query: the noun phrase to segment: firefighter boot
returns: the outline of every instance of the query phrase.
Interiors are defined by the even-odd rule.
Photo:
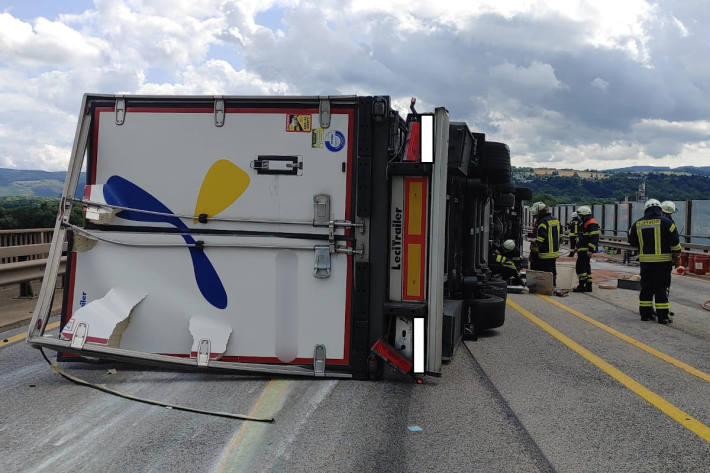
[[[584,288],[584,292],[591,292],[593,291],[592,282],[591,280],[587,280]]]
[[[585,292],[586,288],[586,279],[580,276],[578,276],[579,281],[578,286],[576,286],[573,290],[573,292],[579,292],[577,293]]]
[[[652,308],[645,307],[641,307],[639,310],[641,317],[641,321],[650,321],[655,320],[655,315]]]
[[[657,323],[666,325],[672,323],[672,319],[668,317],[668,311],[663,309],[659,309],[658,311],[657,309]]]

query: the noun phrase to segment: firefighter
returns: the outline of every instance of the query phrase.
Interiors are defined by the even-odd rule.
[[[576,210],[580,220],[579,231],[580,232],[577,243],[577,253],[576,272],[578,277],[579,283],[577,287],[572,290],[575,292],[592,292],[592,275],[590,262],[591,254],[596,252],[598,246],[599,234],[599,226],[596,220],[592,216],[592,212],[590,206],[581,206]]]
[[[670,220],[674,223],[672,216],[672,214],[676,212],[676,207],[673,201],[665,201],[661,203],[662,215]],[[666,290],[667,296],[669,296],[671,281],[672,266],[667,273],[666,286]],[[674,312],[669,308],[669,315],[673,317]],[[678,263],[674,260],[674,264]]]
[[[629,230],[628,239],[631,246],[638,248],[641,271],[641,291],[639,297],[639,310],[642,321],[654,320],[654,297],[655,299],[655,315],[659,324],[667,324],[672,322],[669,316],[669,306],[666,289],[666,282],[674,260],[676,260],[681,249],[677,230],[675,224],[669,219],[662,215],[661,203],[655,199],[650,199],[645,204],[644,216],[633,224]]]
[[[515,249],[515,242],[511,239],[503,241],[502,249],[493,249],[489,259],[489,266],[494,274],[500,275],[502,279],[508,281],[512,278],[520,279],[518,269],[513,261],[510,257]]]
[[[577,211],[571,213],[571,220],[568,225],[570,244],[570,250],[569,257],[574,257],[577,246],[577,241],[579,234],[579,219]]]
[[[553,217],[550,213],[546,205],[542,202],[535,202],[531,208],[532,214],[536,216],[536,240],[531,245],[530,265],[531,269],[540,271],[551,272],[553,277],[553,286],[556,285],[556,260],[559,256],[559,245],[561,233],[559,220]]]

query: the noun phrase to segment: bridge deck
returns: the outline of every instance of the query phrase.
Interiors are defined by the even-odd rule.
[[[428,378],[423,386],[391,373],[381,382],[257,378],[241,376],[154,371],[113,364],[64,364],[71,373],[136,395],[212,409],[276,416],[275,424],[257,424],[196,415],[130,402],[69,383],[50,371],[37,352],[19,341],[0,347],[0,414],[3,418],[1,452],[5,471],[401,471],[590,471],[707,471],[710,445],[710,315],[699,305],[710,296],[710,281],[674,275],[671,293],[674,323],[668,326],[638,320],[636,291],[596,288],[594,293],[547,299],[533,295],[511,295],[505,326],[472,342],[465,342],[439,378]],[[635,269],[599,260],[593,264],[598,279]],[[1,333],[6,339],[22,331],[15,329]],[[106,374],[114,366],[118,373]]]

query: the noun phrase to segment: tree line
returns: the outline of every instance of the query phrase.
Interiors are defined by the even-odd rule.
[[[0,197],[0,229],[17,229],[40,228],[49,228],[54,227],[58,212],[60,199],[56,198],[26,197],[14,196],[12,197]],[[84,219],[82,209],[80,205],[73,205],[70,222],[79,225],[83,225]]]
[[[697,200],[710,199],[710,177],[692,175],[688,176],[677,175],[651,174],[643,175],[627,173],[618,173],[602,179],[585,179],[575,176],[541,176],[527,179],[514,183],[518,186],[531,188],[536,200],[542,200],[551,205],[564,203],[573,204],[594,204],[611,203],[628,199],[633,201],[640,184],[645,177],[646,183],[646,195],[661,200]]]

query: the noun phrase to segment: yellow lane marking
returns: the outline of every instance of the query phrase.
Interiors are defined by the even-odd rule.
[[[280,399],[289,381],[284,379],[278,380],[272,379],[266,385],[249,413],[249,416],[261,416],[268,412],[268,415],[274,415],[273,411],[275,406]],[[219,461],[215,467],[213,473],[223,472],[228,465],[226,462],[240,445],[243,439],[250,436],[250,430],[257,429],[260,433],[264,426],[260,426],[253,422],[244,422],[233,438],[229,445],[223,453]]]
[[[710,374],[706,373],[691,366],[673,357],[616,330],[582,313],[548,297],[543,295],[538,295],[543,299],[573,315],[597,327],[618,338],[647,352],[652,355],[677,367],[709,383],[710,383]]]
[[[612,365],[568,337],[551,326],[516,303],[508,299],[507,304],[552,336],[636,394],[668,416],[710,444],[710,428],[647,388]]]
[[[16,342],[21,341],[26,339],[26,333],[21,333],[8,338],[0,340],[0,348],[11,344]],[[44,330],[51,330],[58,327],[61,323],[59,321],[48,324]]]

